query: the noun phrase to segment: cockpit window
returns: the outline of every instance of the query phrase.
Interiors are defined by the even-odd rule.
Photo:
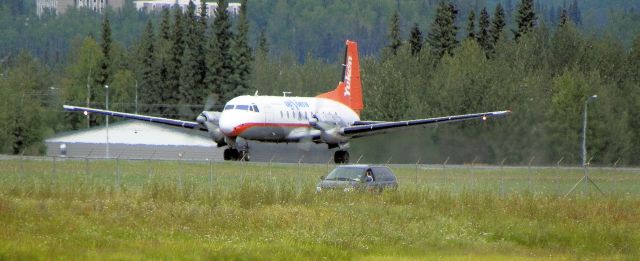
[[[253,111],[258,112],[259,112],[257,105],[253,104],[252,107],[253,107]]]
[[[224,108],[224,110],[230,110],[234,108],[234,105],[226,105]]]
[[[240,110],[248,110],[249,108],[249,106],[247,105],[238,105],[234,108]]]

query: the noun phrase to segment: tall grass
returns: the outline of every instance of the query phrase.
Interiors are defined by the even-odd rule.
[[[634,195],[622,193],[603,196],[596,194],[578,194],[565,198],[556,194],[516,187],[504,194],[493,187],[476,186],[472,183],[457,186],[435,183],[441,177],[422,174],[427,179],[417,183],[411,182],[415,173],[413,169],[397,169],[401,179],[400,190],[380,193],[346,193],[339,191],[314,192],[318,176],[325,173],[326,166],[273,166],[269,175],[265,165],[246,165],[230,164],[214,165],[179,162],[119,162],[118,171],[112,162],[91,162],[91,173],[85,173],[84,162],[59,162],[55,174],[51,170],[51,162],[25,162],[28,166],[17,172],[19,162],[1,162],[0,175],[0,258],[40,259],[59,258],[115,258],[272,259],[327,258],[331,259],[380,258],[454,258],[483,257],[488,259],[555,258],[575,257],[616,259],[640,257],[640,199]],[[513,172],[506,175],[512,179],[529,174]],[[450,172],[449,181],[466,174]],[[635,180],[634,174],[621,174],[621,178]]]

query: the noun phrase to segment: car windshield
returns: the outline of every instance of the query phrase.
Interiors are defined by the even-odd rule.
[[[335,169],[327,176],[325,180],[345,180],[360,181],[361,178],[363,173],[363,169],[361,168],[340,167]]]

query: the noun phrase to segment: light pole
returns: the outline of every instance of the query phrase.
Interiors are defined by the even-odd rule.
[[[593,180],[591,180],[588,174],[588,168],[586,158],[587,153],[586,148],[587,115],[588,103],[597,99],[598,95],[592,95],[585,100],[584,105],[584,116],[583,120],[582,141],[582,165],[584,169],[584,175],[571,189],[565,196],[565,197],[569,196],[584,180],[588,194],[589,184],[590,183],[602,194],[604,194],[600,188],[596,184]]]
[[[584,114],[582,136],[582,166],[586,166],[587,162],[586,161],[587,151],[586,146],[587,126],[588,103],[597,99],[598,95],[593,95],[591,96],[585,100],[584,105]]]
[[[107,114],[106,119],[106,158],[109,158],[109,117]],[[107,85],[105,85],[106,95],[106,110],[109,110],[109,86]]]

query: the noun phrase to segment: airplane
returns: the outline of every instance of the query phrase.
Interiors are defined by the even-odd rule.
[[[249,160],[249,149],[247,145],[241,146],[237,140],[241,139],[252,141],[279,143],[312,142],[327,145],[329,150],[337,148],[333,157],[335,163],[349,163],[349,140],[358,138],[411,128],[476,119],[486,120],[490,117],[499,117],[506,116],[512,112],[507,110],[401,121],[364,121],[360,119],[360,113],[364,108],[357,42],[347,40],[342,75],[342,79],[334,90],[312,97],[303,97],[273,96],[242,95],[228,101],[221,112],[215,111],[202,111],[195,121],[187,121],[67,105],[63,105],[64,110],[82,112],[86,115],[92,113],[174,126],[208,132],[211,139],[220,147],[226,146],[223,155],[224,160]]]

